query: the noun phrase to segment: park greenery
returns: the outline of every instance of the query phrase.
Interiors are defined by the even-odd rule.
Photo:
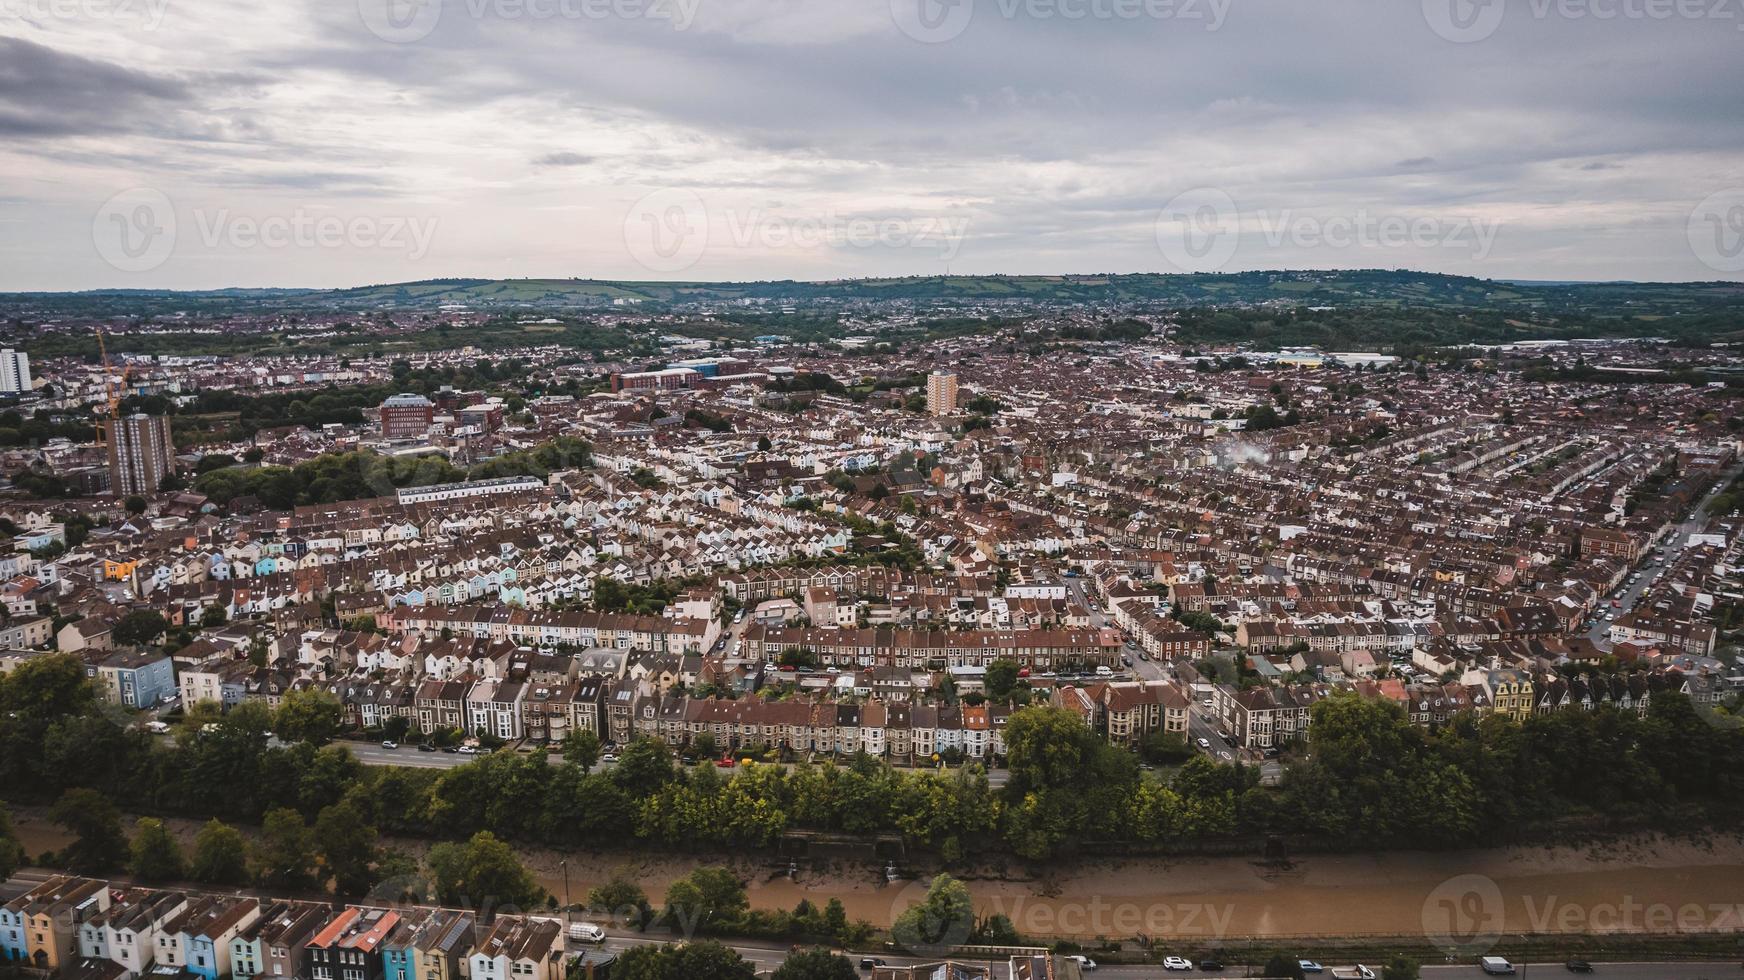
[[[547,477],[552,472],[591,466],[591,449],[585,442],[564,436],[528,450],[490,459],[463,470],[441,456],[390,457],[362,451],[323,455],[292,467],[224,468],[207,471],[195,477],[194,488],[218,504],[229,504],[241,498],[255,498],[261,506],[274,509],[387,496],[400,489],[453,482],[519,476]]]

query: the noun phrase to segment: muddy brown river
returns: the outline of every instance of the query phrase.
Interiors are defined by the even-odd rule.
[[[1428,935],[1432,940],[1457,944],[1497,933],[1728,932],[1744,930],[1744,841],[1727,837],[1716,841],[1630,840],[1589,847],[1300,856],[1282,867],[1228,857],[1067,862],[1037,875],[1017,864],[1003,872],[963,872],[981,915],[1004,914],[1027,936],[1067,938],[1152,936],[1188,939],[1351,935]],[[884,927],[926,892],[924,879],[883,883],[880,868],[846,864],[804,869],[791,881],[778,860],[554,852],[536,849],[522,851],[548,891],[561,898],[565,885],[559,862],[568,859],[568,896],[580,903],[590,888],[621,872],[638,881],[657,905],[668,885],[700,863],[729,863],[745,879],[754,908],[791,908],[806,898],[818,905],[839,897],[851,917]],[[20,837],[32,855],[65,844],[65,836],[35,811],[15,814]],[[177,820],[170,824],[190,844],[199,822]],[[425,842],[393,840],[393,845],[418,853]]]

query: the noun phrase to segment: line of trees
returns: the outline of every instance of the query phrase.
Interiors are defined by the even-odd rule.
[[[1594,831],[1736,826],[1744,804],[1744,733],[1674,694],[1658,694],[1646,716],[1607,710],[1532,716],[1523,725],[1500,716],[1464,718],[1434,733],[1414,725],[1392,704],[1344,694],[1314,707],[1311,756],[1287,768],[1281,786],[1261,786],[1255,769],[1193,757],[1171,773],[1142,771],[1133,752],[1111,744],[1072,713],[1042,705],[1019,709],[1005,727],[1011,779],[997,791],[975,765],[946,773],[898,769],[866,756],[845,765],[745,766],[729,777],[708,763],[686,768],[658,739],[625,746],[611,772],[589,772],[595,749],[581,746],[564,765],[551,765],[543,754],[498,752],[450,769],[364,767],[345,747],[319,744],[336,731],[336,706],[314,696],[290,699],[276,717],[258,702],[243,702],[222,715],[197,706],[171,746],[159,746],[99,701],[76,658],[49,655],[0,678],[0,784],[21,801],[50,802],[72,789],[138,812],[264,824],[276,812],[314,826],[324,847],[350,837],[351,849],[322,866],[378,867],[381,856],[360,839],[374,832],[461,841],[486,832],[503,841],[573,846],[619,842],[702,850],[768,848],[793,829],[864,837],[886,833],[954,860],[993,849],[1041,860],[1097,841],[1172,847],[1279,834],[1337,847],[1454,846],[1551,834],[1571,826]],[[270,745],[274,731],[296,744]]]

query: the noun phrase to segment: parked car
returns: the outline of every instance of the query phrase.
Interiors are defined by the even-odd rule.
[[[1201,737],[1196,740],[1198,747],[1202,750],[1208,750],[1211,748],[1211,744],[1208,739]]]
[[[716,762],[716,766],[720,768],[734,768],[737,764],[734,759],[729,756],[724,756]]]
[[[1377,975],[1375,971],[1364,965],[1359,964],[1350,968],[1334,968],[1331,972],[1335,980],[1377,980]]]
[[[420,752],[431,753],[438,752],[437,747],[429,743],[419,743],[416,749]]]
[[[1318,974],[1324,971],[1324,967],[1320,964],[1311,960],[1298,960],[1298,967],[1304,974]]]
[[[462,745],[458,749],[459,754],[471,755],[479,753],[476,747],[468,745]]]
[[[859,968],[868,971],[887,965],[884,959],[872,957],[861,957],[859,964]]]
[[[1077,963],[1081,970],[1093,970],[1097,969],[1097,965],[1095,961],[1087,956],[1080,954],[1072,954],[1064,958]]]
[[[600,758],[600,763],[615,764],[618,760],[618,758],[614,752],[605,752]]]
[[[390,740],[383,740],[380,744],[383,749],[393,750],[398,748],[399,746],[397,742]]]
[[[1593,965],[1587,961],[1581,960],[1569,960],[1565,965],[1569,972],[1586,974],[1595,972]]]
[[[1220,972],[1226,967],[1219,961],[1211,959],[1200,960],[1198,965],[1198,969],[1203,972]]]
[[[1168,956],[1163,961],[1163,966],[1165,970],[1174,971],[1183,971],[1192,969],[1192,963],[1185,958],[1178,956]]]

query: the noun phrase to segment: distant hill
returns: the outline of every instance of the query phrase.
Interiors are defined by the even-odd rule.
[[[206,291],[128,290],[0,294],[0,310],[38,309],[90,315],[256,309],[401,310],[461,306],[478,309],[564,310],[608,307],[616,301],[659,307],[751,301],[758,304],[853,304],[897,301],[924,306],[1020,306],[1164,304],[1186,306],[1370,306],[1449,310],[1483,310],[1558,313],[1664,315],[1744,307],[1744,283],[1585,283],[1491,280],[1404,271],[1356,270],[1352,271],[1285,271],[1227,274],[1152,274],[1056,276],[943,276],[803,282],[655,282],[572,279],[446,279],[329,290],[289,289],[230,289]]]

